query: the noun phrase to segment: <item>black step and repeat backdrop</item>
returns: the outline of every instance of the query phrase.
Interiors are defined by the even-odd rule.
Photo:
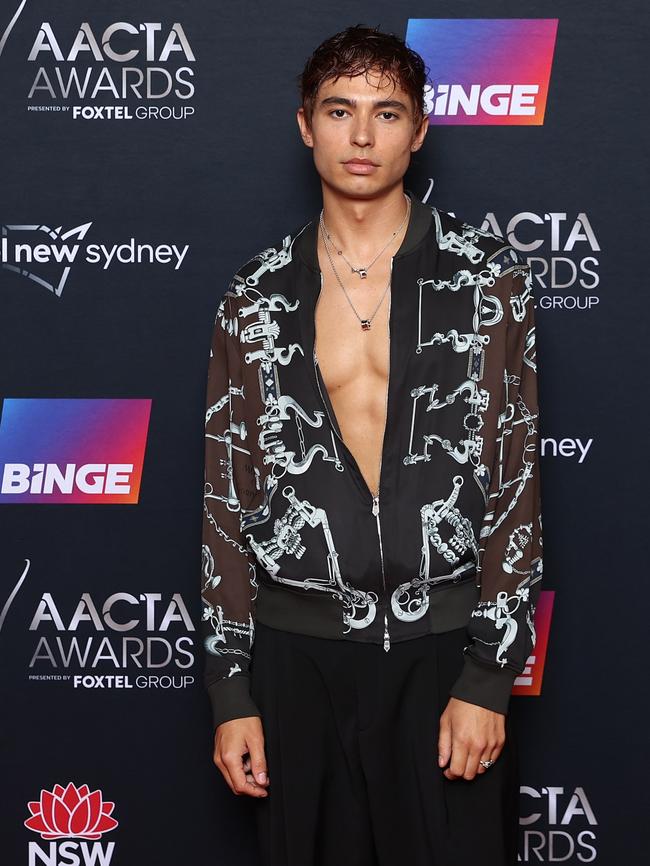
[[[520,861],[528,863],[645,863],[648,572],[647,568],[646,347],[647,134],[649,9],[643,2],[409,2],[327,3],[152,0],[54,3],[37,0],[2,0],[0,7],[0,245],[0,514],[3,801],[2,864],[257,864],[251,799],[233,796],[211,761],[212,734],[198,641],[205,375],[214,315],[231,276],[249,257],[318,212],[320,185],[311,157],[298,135],[296,77],[315,45],[350,24],[361,23],[397,33],[424,56],[432,74],[430,134],[407,174],[406,185],[425,201],[510,239],[532,265],[535,278],[542,444],[545,579],[536,619],[537,643],[510,701],[520,734],[522,771]]]

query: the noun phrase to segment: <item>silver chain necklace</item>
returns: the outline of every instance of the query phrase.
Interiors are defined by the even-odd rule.
[[[321,224],[321,230],[323,237],[326,252],[331,266],[335,276],[349,303],[355,315],[360,322],[362,330],[370,330],[371,323],[377,312],[391,284],[392,272],[389,276],[388,282],[380,300],[370,318],[365,319],[359,316],[336,270],[327,244],[325,240],[325,234],[323,226]]]
[[[366,266],[354,267],[344,254],[342,249],[337,248],[328,231],[325,225],[323,215],[324,209],[321,209],[319,221],[323,230],[324,234],[337,252],[345,261],[350,267],[352,272],[358,274],[360,278],[365,279],[369,270],[401,230],[409,215],[411,204],[410,198],[404,193],[403,194],[407,203],[407,207],[405,216],[400,225],[392,234],[389,240],[370,263]]]

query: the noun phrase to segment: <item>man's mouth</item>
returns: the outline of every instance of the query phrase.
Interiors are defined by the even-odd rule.
[[[372,160],[365,158],[354,158],[343,163],[348,172],[357,176],[373,174],[378,167]]]

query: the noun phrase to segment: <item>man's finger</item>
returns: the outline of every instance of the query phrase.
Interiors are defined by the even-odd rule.
[[[482,746],[478,749],[472,748],[468,750],[465,770],[462,776],[466,779],[473,779],[477,773],[479,766],[479,760],[481,757],[484,749]]]
[[[490,754],[489,750],[485,751],[480,755],[476,771],[477,774],[480,775],[486,772],[487,768],[482,765],[480,761],[486,761],[490,759]]]
[[[468,748],[454,735],[452,730],[451,761],[449,767],[443,772],[448,779],[453,779],[461,777],[464,773],[467,762]]]
[[[444,767],[448,763],[451,753],[451,727],[447,719],[447,716],[443,715],[440,720],[438,743],[438,762],[440,767]]]
[[[254,779],[260,785],[266,787],[268,784],[268,771],[264,748],[264,742],[262,738],[255,737],[248,742],[250,758],[250,765]]]
[[[264,790],[270,782],[270,778],[267,771],[267,784],[260,783],[256,780],[254,776],[252,767],[250,754],[247,754],[244,763],[244,768],[246,775],[247,781],[251,784],[260,789]]]
[[[484,774],[488,769],[481,764],[481,761],[490,761],[495,762],[499,755],[501,750],[501,746],[498,743],[493,746],[489,743],[482,752],[479,758],[476,774]]]
[[[489,752],[489,757],[485,758],[485,755],[481,758],[490,760],[494,762],[498,759],[503,749],[504,742],[498,742]]]
[[[226,782],[233,793],[237,793],[236,792],[233,785],[232,779],[228,770],[222,760],[220,767],[217,763],[218,768],[222,774]]]
[[[250,754],[246,753],[243,763],[243,767],[246,777],[247,781],[256,784],[252,774]]]
[[[242,756],[235,753],[229,753],[223,756],[224,763],[227,768],[233,783],[233,789],[236,794],[250,794],[255,796],[259,796],[257,786],[253,783],[247,781],[244,769]]]

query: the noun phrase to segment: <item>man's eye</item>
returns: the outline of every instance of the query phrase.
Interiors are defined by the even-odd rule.
[[[340,109],[335,109],[329,113],[332,115],[336,113],[336,112],[340,112],[347,113],[344,109],[342,109],[338,108]]]
[[[386,112],[382,112],[382,115],[390,115],[388,116],[393,117],[397,118],[397,116],[395,113],[388,111],[384,111]]]

